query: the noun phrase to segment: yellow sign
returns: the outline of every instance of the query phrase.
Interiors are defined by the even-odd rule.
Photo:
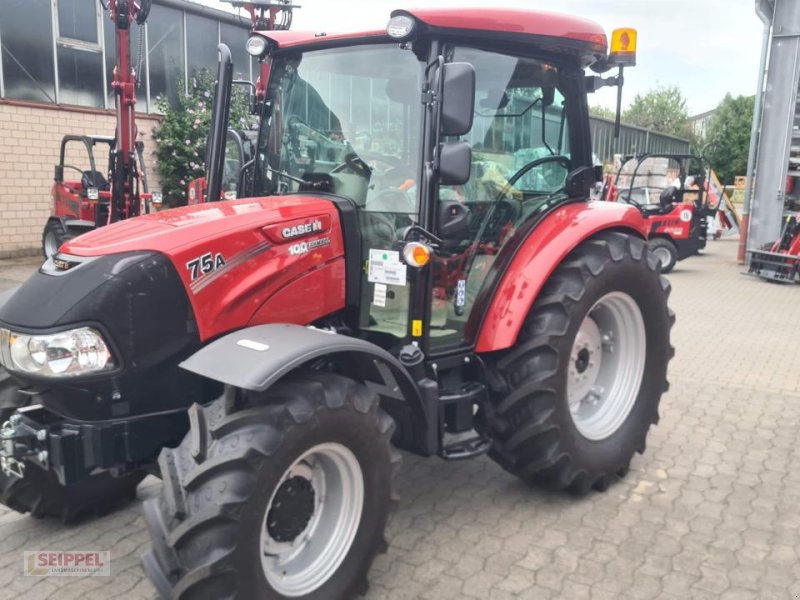
[[[636,30],[632,28],[621,28],[613,31],[611,40],[610,55],[611,62],[615,65],[620,66],[635,66],[636,62],[636,52],[637,48],[638,34]]]
[[[412,337],[421,337],[423,334],[423,328],[421,320],[412,320]]]

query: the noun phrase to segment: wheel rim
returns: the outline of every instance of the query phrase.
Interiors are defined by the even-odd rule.
[[[337,443],[326,443],[315,446],[307,451],[286,470],[274,491],[265,511],[260,534],[261,563],[266,579],[277,593],[291,597],[307,595],[322,586],[338,569],[351,547],[360,523],[363,506],[364,490],[363,474],[355,455],[346,447]]]
[[[659,246],[653,250],[653,253],[656,257],[661,263],[663,267],[667,267],[670,263],[672,259],[672,255],[668,249],[662,246]]]
[[[53,256],[57,253],[59,246],[55,235],[52,231],[48,231],[45,235],[44,243],[45,253],[48,258]]]
[[[599,299],[590,310],[580,326],[571,351],[568,371],[567,394],[570,413],[577,430],[585,437],[591,440],[603,440],[614,434],[626,420],[635,403],[643,377],[646,354],[646,340],[644,320],[636,302],[630,295],[620,292],[612,292]]]

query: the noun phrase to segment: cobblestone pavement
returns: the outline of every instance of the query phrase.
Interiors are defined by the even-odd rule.
[[[650,433],[648,451],[635,459],[628,477],[605,492],[579,498],[529,489],[485,459],[456,463],[406,456],[400,483],[402,499],[388,526],[389,551],[377,559],[370,574],[370,599],[457,598],[675,598],[799,598],[800,594],[800,448],[798,441],[800,410],[800,287],[779,286],[743,276],[734,262],[735,241],[712,242],[706,255],[681,262],[672,276],[672,305],[679,317],[673,334],[677,355],[670,367],[671,391],[663,398],[661,423]],[[149,544],[140,513],[140,501],[158,493],[159,481],[150,477],[139,487],[139,500],[125,510],[83,526],[69,528],[47,520],[36,520],[0,509],[0,598],[153,598],[153,589],[138,566],[138,556]],[[112,551],[112,578],[22,578],[22,551],[26,549],[108,549]],[[0,285],[25,275],[32,265],[0,267]]]

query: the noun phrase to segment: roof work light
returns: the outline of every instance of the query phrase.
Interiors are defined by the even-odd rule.
[[[399,41],[408,41],[413,35],[416,28],[416,22],[413,17],[405,14],[394,14],[391,18],[387,26],[387,34],[392,38]]]
[[[248,39],[246,43],[246,50],[251,56],[259,57],[266,51],[268,43],[266,39],[257,34],[253,34]]]

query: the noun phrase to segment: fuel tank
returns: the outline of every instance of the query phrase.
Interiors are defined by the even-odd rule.
[[[230,331],[249,325],[273,322],[307,324],[345,307],[345,276],[344,243],[339,213],[333,201],[304,195],[244,199],[191,206],[169,210],[124,221],[92,231],[69,242],[61,248],[62,253],[78,257],[89,257],[131,252],[153,251],[167,257],[177,272],[192,308],[201,342]]]

